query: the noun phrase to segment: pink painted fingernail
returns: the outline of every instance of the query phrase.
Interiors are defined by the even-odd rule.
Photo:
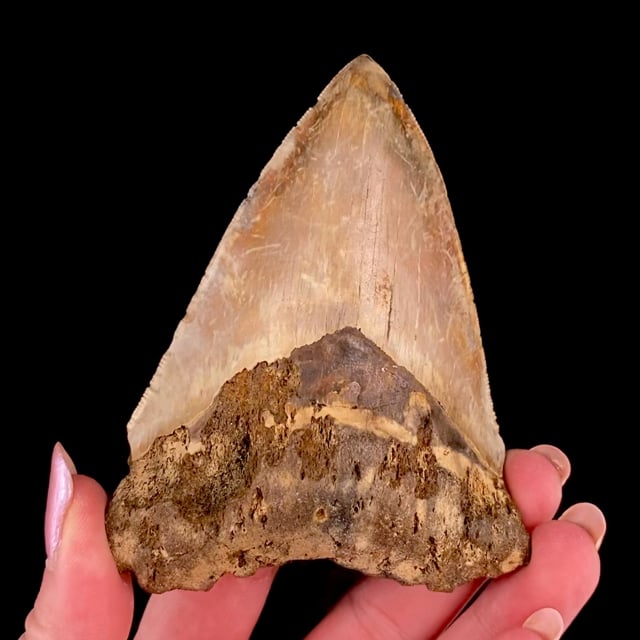
[[[64,518],[73,494],[73,477],[76,473],[75,467],[69,456],[60,443],[56,443],[53,449],[45,518],[45,546],[47,558],[51,558],[59,545]]]
[[[523,624],[523,628],[534,631],[539,634],[545,640],[559,640],[564,629],[564,623],[560,612],[553,608],[543,608],[533,613]]]
[[[600,549],[606,530],[606,520],[603,514],[598,507],[590,503],[578,503],[568,508],[559,518],[559,520],[569,521],[579,525],[590,534],[595,544],[596,550]]]
[[[531,450],[542,455],[550,461],[556,469],[561,479],[561,484],[564,485],[570,475],[571,469],[570,462],[566,454],[556,447],[551,445],[544,444],[533,447]]]

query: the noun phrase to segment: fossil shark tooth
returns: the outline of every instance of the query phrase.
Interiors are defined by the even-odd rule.
[[[383,70],[367,56],[360,56],[338,73],[274,154],[228,227],[156,373],[127,426],[131,451],[130,472],[115,492],[107,514],[109,540],[120,569],[133,571],[145,590],[160,592],[175,588],[206,589],[226,571],[248,576],[258,568],[303,558],[328,558],[361,571],[445,591],[480,576],[497,576],[527,562],[529,537],[502,480],[504,450],[492,406],[476,308],[445,186],[428,143],[397,89]]]

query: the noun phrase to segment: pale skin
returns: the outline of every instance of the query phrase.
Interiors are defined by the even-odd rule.
[[[570,473],[569,459],[555,447],[543,445],[532,450],[509,450],[504,469],[506,483],[532,535],[532,557],[529,565],[491,582],[461,615],[457,615],[481,583],[465,585],[450,593],[434,593],[421,586],[407,587],[387,579],[367,578],[358,583],[308,636],[308,640],[347,638],[372,640],[541,640],[559,639],[596,589],[600,573],[598,550],[607,526],[600,510],[590,503],[576,504],[557,517],[563,485]],[[45,527],[47,558],[40,592],[26,622],[24,640],[126,640],[130,633],[134,602],[131,576],[119,574],[109,550],[104,527],[105,491],[90,477],[76,474],[75,467],[59,444],[54,449]],[[209,592],[175,591],[150,597],[135,640],[194,640],[203,638],[240,639],[249,638],[273,581],[276,569],[263,569],[250,578],[222,577]]]

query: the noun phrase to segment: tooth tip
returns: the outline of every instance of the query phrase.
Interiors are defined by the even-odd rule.
[[[367,54],[361,54],[344,66],[340,72],[335,76],[320,95],[319,102],[330,99],[338,93],[354,88],[362,90],[386,100],[390,97],[399,97],[398,89],[384,69]]]
[[[342,74],[349,75],[353,81],[364,78],[369,80],[382,79],[388,82],[390,81],[388,74],[384,70],[375,60],[367,54],[361,54],[348,63],[336,76],[336,80],[340,79]]]

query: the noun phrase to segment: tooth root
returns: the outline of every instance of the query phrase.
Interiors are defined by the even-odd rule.
[[[465,582],[509,572],[527,560],[529,536],[500,477],[481,464],[432,395],[406,369],[400,367],[358,330],[348,327],[294,350],[289,357],[241,371],[225,383],[214,401],[195,448],[189,430],[184,427],[155,440],[149,452],[132,463],[130,473],[118,487],[108,508],[106,523],[110,544],[119,569],[133,571],[140,585],[149,592],[161,592],[173,589],[208,589],[222,574],[250,575],[263,566],[280,565],[296,559],[330,558],[344,566],[371,575],[390,577],[406,584],[423,584],[432,589],[448,591]]]
[[[240,370],[253,368],[259,361],[274,361],[289,354],[296,347],[311,343],[346,326],[357,327],[399,365],[409,370],[443,408],[478,458],[500,475],[505,451],[493,413],[476,310],[445,186],[427,141],[394,84],[375,62],[363,55],[342,69],[280,146],[232,220],[171,343],[127,428],[133,461],[142,456],[158,436],[168,434],[184,424],[196,436],[220,387]]]

